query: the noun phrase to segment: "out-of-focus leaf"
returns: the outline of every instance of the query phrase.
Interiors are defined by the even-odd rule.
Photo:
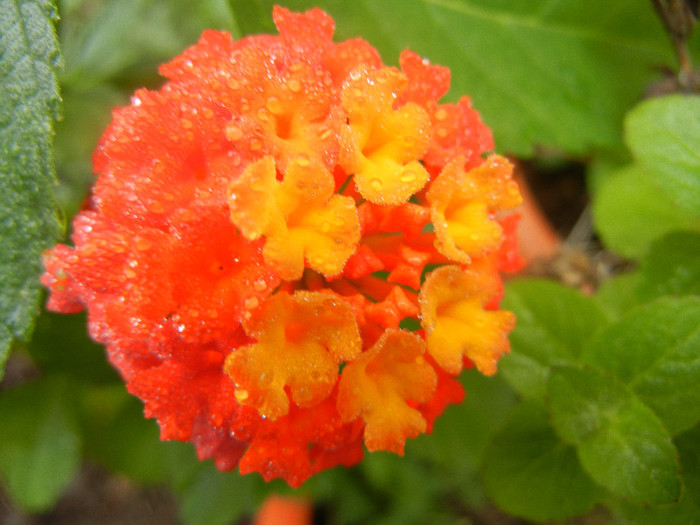
[[[4,393],[0,400],[0,420],[2,424],[0,435],[0,474],[13,500],[29,512],[36,512],[46,510],[53,506],[77,473],[80,463],[80,437],[76,430],[70,394],[69,385],[63,382],[41,380]]]
[[[42,271],[41,252],[57,241],[61,230],[52,193],[55,179],[52,157],[53,122],[59,115],[60,101],[55,73],[62,63],[53,26],[56,12],[48,0],[25,1],[11,0],[0,0],[0,237],[2,244],[0,251],[0,352],[0,378],[2,373],[11,338],[6,337],[8,332],[15,338],[27,338],[32,329],[41,296],[41,289],[38,280]]]
[[[181,502],[180,517],[185,525],[224,525],[234,522],[246,514],[251,513],[260,503],[265,492],[265,484],[259,476],[255,475],[241,476],[238,472],[224,473],[217,470],[213,463],[207,462],[181,492],[180,497]]]
[[[681,486],[677,453],[669,434],[655,414],[620,382],[593,369],[583,369],[572,367],[562,367],[554,369],[548,382],[548,391],[551,420],[558,434],[566,441],[576,446],[579,458],[584,468],[593,479],[615,494],[636,503],[657,504],[673,502],[680,496]]]
[[[168,481],[168,443],[160,441],[158,426],[155,421],[143,417],[143,403],[123,392],[124,400],[119,409],[105,424],[99,425],[100,436],[92,436],[91,444],[93,448],[92,453],[110,470],[124,474],[136,481],[146,483],[164,483]],[[103,402],[110,400],[103,398]],[[107,407],[108,411],[113,407]]]
[[[126,95],[107,85],[101,85],[91,89],[63,89],[64,105],[64,117],[56,126],[56,170],[60,183],[56,190],[57,201],[67,218],[72,218],[83,206],[90,187],[96,179],[92,167],[92,154],[100,137],[110,121],[112,108],[126,104]]]
[[[157,65],[179,54],[186,47],[195,43],[204,29],[226,29],[234,32],[234,25],[224,0],[204,0],[196,2],[185,0],[174,0],[166,2],[155,2],[148,0],[121,0],[117,2],[97,2],[88,9],[78,10],[70,17],[66,17],[61,27],[61,39],[66,62],[66,71],[62,81],[69,89],[86,90],[105,82],[118,80],[133,87],[139,87],[141,83],[159,82],[155,76]]]
[[[623,315],[632,308],[640,303],[640,300],[637,293],[637,288],[641,279],[638,271],[630,271],[632,272],[623,273],[616,275],[602,283],[596,291],[594,299],[598,304],[610,317],[616,319]]]
[[[493,437],[484,459],[483,469],[484,481],[488,493],[501,508],[510,514],[536,521],[558,521],[586,513],[603,496],[603,492],[582,469],[573,446],[562,441],[555,433],[548,421],[546,411],[540,401],[530,401],[522,404],[515,409],[499,432]]]
[[[650,99],[639,105],[630,112],[625,122],[625,131],[626,141],[638,164],[644,167],[657,185],[680,207],[691,212],[700,223],[700,148],[700,96],[672,95],[670,96]]]
[[[681,470],[683,477],[684,485],[679,502],[662,505],[635,505],[624,500],[613,502],[613,508],[615,508],[626,517],[628,523],[633,523],[637,525],[695,525],[700,523],[700,425],[681,435],[675,439],[680,454]]]
[[[663,193],[650,176],[648,170],[638,164],[632,164],[623,168],[601,181],[598,186],[592,208],[596,231],[600,236],[608,249],[628,258],[640,258],[646,253],[653,241],[674,230],[696,228],[700,227],[700,220],[697,215],[676,206],[670,197]]]
[[[531,155],[535,146],[550,146],[573,153],[582,153],[597,147],[616,147],[621,144],[620,127],[625,111],[636,101],[654,75],[654,68],[662,64],[673,65],[671,49],[650,3],[641,3],[637,0],[617,0],[613,6],[606,0],[589,0],[585,2],[546,0],[402,0],[342,2],[338,0],[289,0],[283,5],[299,11],[319,6],[335,18],[338,40],[361,36],[377,47],[387,63],[396,63],[399,53],[408,47],[437,63],[449,66],[452,71],[451,98],[467,93],[494,131],[498,148],[524,156]],[[274,0],[229,0],[238,25],[245,34],[272,31],[270,15]]]
[[[439,500],[444,481],[429,464],[419,462],[411,457],[401,457],[390,453],[380,452],[367,455],[358,467],[364,475],[366,483],[374,494],[375,508],[372,514],[365,518],[364,522],[370,521],[379,525],[396,525],[426,523],[432,523],[432,518],[440,506]]]
[[[119,377],[113,368],[109,366],[103,346],[92,341],[87,335],[86,320],[86,314],[66,315],[43,312],[38,319],[35,331],[32,340],[27,347],[37,365],[43,370],[52,373],[62,374],[76,381],[101,383],[118,381]]]
[[[502,307],[513,311],[517,317],[516,327],[510,336],[513,352],[501,359],[499,366],[501,374],[523,395],[540,397],[544,394],[550,367],[575,361],[587,341],[597,330],[606,324],[606,317],[595,302],[577,291],[549,281],[525,280],[508,283]]]
[[[668,294],[679,295],[700,295],[700,232],[674,232],[654,243],[651,247],[649,255],[641,263],[641,282],[638,289],[639,296],[644,299],[649,299]]]
[[[663,297],[632,310],[617,323],[598,333],[583,353],[584,361],[607,371],[623,382],[647,405],[653,410],[672,434],[688,429],[700,422],[700,328],[700,297]]]

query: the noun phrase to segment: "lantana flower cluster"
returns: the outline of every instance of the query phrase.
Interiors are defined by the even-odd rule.
[[[515,215],[506,213],[521,202],[509,161],[492,153],[492,135],[466,97],[454,104],[438,102],[449,88],[450,71],[404,50],[398,68],[385,66],[374,48],[361,39],[333,43],[334,21],[318,8],[302,14],[275,7],[273,16],[279,36],[254,36],[235,41],[226,32],[206,31],[199,42],[159,70],[168,80],[160,90],[137,90],[128,107],[118,108],[93,157],[97,179],[88,205],[73,221],[72,247],[60,244],[46,253],[43,282],[50,290],[49,309],[67,313],[87,310],[90,336],[105,345],[110,362],[121,372],[129,391],[144,401],[146,416],[158,419],[162,438],[193,442],[200,458],[213,458],[220,470],[259,471],[265,479],[281,477],[295,487],[316,472],[338,464],[351,465],[361,460],[364,448],[403,454],[405,441],[427,431],[448,404],[461,401],[464,390],[455,378],[466,365],[488,375],[495,373],[499,357],[509,350],[507,335],[514,325],[514,315],[497,309],[501,291],[500,271],[516,269],[520,263],[514,243]]]

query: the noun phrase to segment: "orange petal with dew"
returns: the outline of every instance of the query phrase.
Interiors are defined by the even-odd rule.
[[[370,451],[385,450],[402,454],[406,438],[415,437],[426,430],[427,422],[418,410],[409,405],[409,401],[421,403],[428,401],[435,392],[437,378],[435,370],[424,358],[425,341],[413,333],[401,330],[387,330],[377,341],[373,347],[363,353],[343,369],[338,392],[338,410],[344,420],[351,421],[361,416],[366,424],[364,435],[365,444]]]
[[[419,299],[422,326],[425,330],[429,353],[441,368],[451,374],[458,374],[462,369],[464,356],[468,357],[483,374],[492,375],[496,372],[498,360],[502,354],[509,352],[510,348],[507,336],[516,323],[514,313],[507,311],[488,311],[483,308],[497,292],[499,287],[498,277],[488,268],[478,268],[473,265],[464,271],[455,265],[439,267],[429,275],[420,290]]]
[[[435,245],[439,252],[455,262],[468,263],[474,258],[497,250],[503,239],[502,228],[493,216],[496,211],[511,209],[520,204],[521,200],[517,184],[512,178],[512,164],[502,157],[493,155],[478,167],[467,172],[463,170],[464,158],[459,157],[446,166],[440,175],[433,183],[426,196],[431,206],[431,216],[436,237]]]
[[[338,367],[341,362],[354,358],[361,350],[361,341],[356,321],[350,306],[345,300],[324,293],[298,291],[293,295],[278,293],[267,300],[245,328],[247,335],[258,342],[234,350],[226,359],[224,369],[236,386],[235,396],[240,404],[254,407],[263,416],[274,420],[289,413],[290,401],[301,407],[312,407],[324,400],[331,392],[338,379]]]
[[[353,198],[335,195],[333,178],[321,163],[304,156],[297,157],[289,163],[283,181],[277,181],[274,159],[268,156],[250,165],[229,187],[229,205],[232,220],[246,237],[253,239],[263,236],[266,240],[263,252],[264,259],[283,279],[294,280],[302,278],[305,259],[311,268],[329,277],[340,274],[348,258],[355,252],[360,236],[360,225]]]
[[[402,204],[427,183],[429,174],[418,160],[428,149],[432,136],[430,118],[424,109],[415,103],[408,103],[395,110],[393,106],[396,96],[406,88],[406,77],[391,67],[370,71],[359,71],[343,89],[342,104],[348,115],[348,125],[341,130],[340,164],[346,172],[354,174],[354,182],[361,195],[370,202],[383,205]]]

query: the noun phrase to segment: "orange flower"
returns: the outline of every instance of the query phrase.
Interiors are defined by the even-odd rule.
[[[424,340],[416,335],[405,331],[389,329],[383,334],[371,349],[364,352],[343,370],[339,386],[338,403],[339,413],[344,420],[351,421],[360,416],[366,423],[364,434],[365,444],[370,451],[386,450],[402,454],[406,438],[415,437],[426,430],[427,423],[419,410],[410,406],[407,401],[427,402],[434,393],[437,381],[436,373],[432,366],[423,359],[426,345]]]
[[[146,416],[158,419],[162,438],[192,441],[200,458],[212,458],[221,470],[258,471],[266,480],[281,477],[294,487],[322,469],[359,462],[365,448],[403,453],[406,440],[428,431],[447,404],[461,401],[463,389],[455,377],[467,362],[486,374],[494,374],[499,356],[508,350],[507,336],[514,323],[512,314],[496,310],[502,284],[496,270],[515,270],[519,265],[514,233],[517,219],[504,213],[520,202],[509,163],[500,156],[481,157],[492,148],[491,135],[466,97],[453,105],[438,102],[449,88],[449,71],[406,51],[400,56],[400,69],[384,66],[375,49],[361,39],[333,43],[333,20],[317,8],[301,15],[277,6],[272,14],[280,34],[255,36],[235,41],[225,32],[205,31],[199,42],[159,69],[168,80],[160,90],[137,90],[129,106],[117,110],[94,155],[95,182],[89,207],[74,219],[72,246],[60,245],[46,252],[43,282],[50,291],[48,308],[67,313],[87,309],[90,335],[105,345],[110,362],[121,372],[129,391],[144,401]]]
[[[357,325],[350,306],[343,300],[323,293],[298,291],[293,296],[283,293],[278,293],[265,302],[253,320],[245,325],[246,333],[258,342],[237,349],[229,355],[223,369],[237,386],[235,397],[241,404],[252,406],[263,416],[273,420],[288,413],[290,400],[300,407],[313,407],[328,396],[338,379],[338,364],[354,358],[361,352],[361,342]]]

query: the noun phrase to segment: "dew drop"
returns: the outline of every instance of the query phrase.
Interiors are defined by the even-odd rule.
[[[267,282],[263,279],[257,279],[253,284],[253,289],[256,291],[260,292],[264,291],[267,287]]]
[[[378,191],[380,191],[383,187],[382,181],[379,179],[375,178],[370,181],[370,186],[373,190]]]
[[[297,159],[298,166],[299,165],[303,167],[306,167],[310,165],[310,161],[307,155],[300,155]]]
[[[150,242],[144,239],[140,238],[136,240],[135,245],[136,249],[140,251],[144,251],[148,250],[151,246]]]
[[[244,389],[236,389],[235,393],[235,397],[238,402],[243,402],[248,399],[249,395],[248,391]]]
[[[148,209],[153,213],[159,214],[165,212],[165,209],[161,202],[154,202],[149,205]]]
[[[264,108],[260,108],[257,113],[258,118],[262,121],[265,122],[269,121],[269,116],[268,111]]]
[[[226,135],[229,140],[236,141],[240,140],[243,136],[243,131],[238,127],[234,125],[229,125],[226,129]]]
[[[434,115],[436,120],[441,121],[445,120],[446,119],[448,114],[445,108],[439,108],[435,113]]]
[[[275,97],[269,97],[266,103],[266,106],[269,111],[274,114],[278,114],[282,113],[283,109],[281,104],[279,100]]]
[[[404,183],[408,183],[412,182],[416,180],[416,175],[414,172],[410,171],[406,171],[400,176],[400,181]]]
[[[260,151],[262,148],[262,143],[258,140],[252,140],[250,143],[250,150],[253,151]]]
[[[299,81],[295,79],[291,79],[288,83],[289,90],[295,93],[299,92],[301,88],[301,85]]]
[[[244,301],[244,306],[247,310],[251,310],[256,308],[259,304],[259,301],[257,297],[253,296],[251,296]]]

